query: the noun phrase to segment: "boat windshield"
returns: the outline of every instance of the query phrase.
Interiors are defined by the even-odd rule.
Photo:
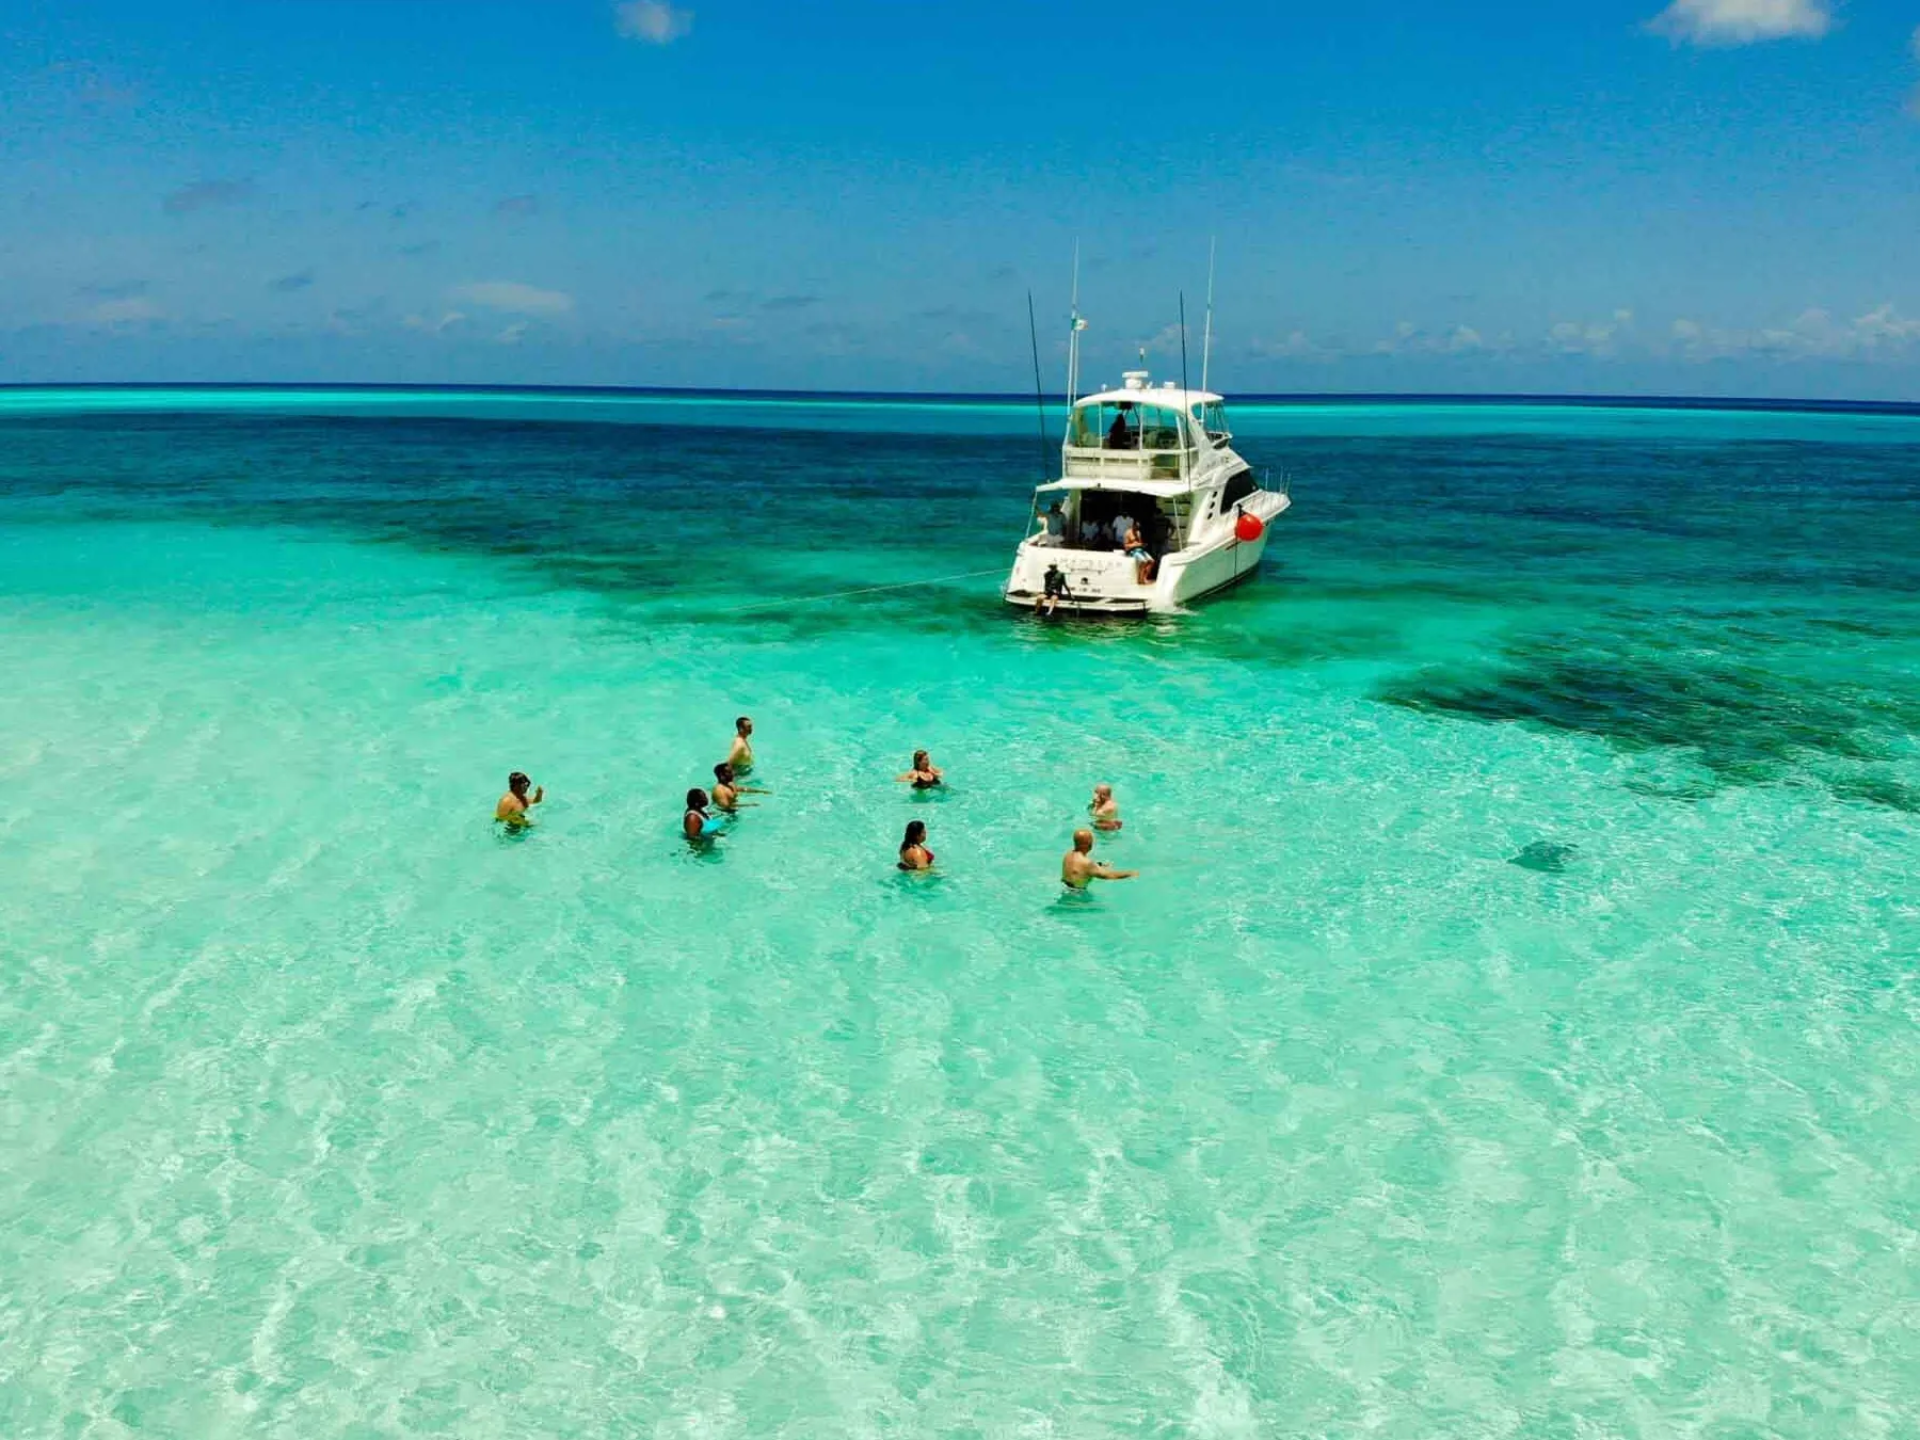
[[[1067,442],[1071,447],[1087,449],[1164,451],[1181,449],[1182,445],[1181,415],[1178,409],[1139,401],[1121,400],[1085,403],[1074,409]]]
[[[1220,441],[1232,438],[1223,402],[1213,401],[1193,404],[1192,413],[1194,420],[1200,424],[1209,440]]]

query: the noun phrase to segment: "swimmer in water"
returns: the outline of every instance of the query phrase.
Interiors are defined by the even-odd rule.
[[[915,820],[908,823],[899,851],[898,868],[906,872],[930,871],[934,865],[934,854],[926,845],[926,826],[923,821]]]
[[[709,798],[705,791],[697,787],[687,792],[683,828],[686,838],[693,842],[702,842],[712,839],[723,829],[726,822],[724,816],[714,816],[707,813]]]
[[[1088,809],[1095,829],[1108,832],[1121,830],[1123,824],[1110,784],[1101,783],[1095,786]]]
[[[750,717],[742,716],[736,719],[736,734],[732,742],[727,759],[737,774],[744,776],[753,769],[754,756],[750,738],[754,728]]]
[[[532,824],[530,810],[544,801],[544,787],[534,788],[529,796],[530,779],[525,773],[516,771],[509,775],[507,792],[497,802],[495,820],[506,824],[513,829]]]
[[[714,766],[715,783],[711,792],[711,802],[716,808],[728,813],[735,813],[742,805],[738,798],[742,793],[749,793],[750,787],[741,786],[737,781],[733,767],[724,761]],[[745,808],[752,808],[752,802],[747,802]],[[750,793],[766,793],[759,791],[754,791]]]
[[[1061,876],[1063,884],[1073,891],[1085,890],[1093,879],[1122,880],[1136,877],[1139,872],[1132,870],[1117,870],[1092,858],[1095,834],[1089,829],[1079,829],[1074,833],[1072,849],[1062,859]]]
[[[944,775],[942,770],[931,763],[928,751],[922,749],[914,751],[911,770],[895,777],[897,782],[911,782],[914,789],[921,790],[939,787],[943,783]]]

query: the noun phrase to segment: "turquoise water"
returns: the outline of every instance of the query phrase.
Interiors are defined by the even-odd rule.
[[[0,765],[9,782],[0,884],[0,1435],[15,1436],[1143,1435],[1907,1435],[1920,1402],[1920,898],[1920,418],[1484,407],[1253,407],[1238,416],[1249,459],[1293,474],[1295,501],[1258,580],[1190,617],[1126,627],[1035,625],[995,597],[1039,459],[1021,407],[724,403],[568,418],[544,398],[358,403],[9,399],[0,427]],[[756,717],[765,801],[705,855],[676,840],[681,794],[704,779],[740,712]],[[1069,901],[1053,876],[1096,780],[1115,784],[1128,826],[1104,851],[1143,878]],[[505,839],[487,819],[513,767],[549,789],[532,834]],[[892,855],[907,819],[926,819],[941,874],[901,877]],[[933,798],[891,782],[923,744],[953,783]],[[806,604],[829,591],[923,580],[925,587]]]

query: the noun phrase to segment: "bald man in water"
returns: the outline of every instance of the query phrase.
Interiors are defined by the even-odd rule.
[[[1092,858],[1095,835],[1090,829],[1076,830],[1073,837],[1073,849],[1065,854],[1062,861],[1061,877],[1064,885],[1073,890],[1085,890],[1092,879],[1121,880],[1137,877],[1138,872],[1133,870],[1117,870]]]

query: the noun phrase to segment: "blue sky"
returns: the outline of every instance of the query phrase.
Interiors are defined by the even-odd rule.
[[[1920,398],[1920,2],[1908,0],[1596,0],[1583,4],[1241,3],[1139,10],[1081,3],[926,6],[851,0],[772,6],[757,0],[179,4],[8,0],[0,30],[0,380],[330,380],[1011,390],[1031,385],[1025,294],[1035,292],[1048,385],[1060,383],[1071,255],[1079,242],[1089,378],[1112,378],[1144,343],[1161,373],[1177,371],[1176,295],[1184,288],[1196,355],[1210,237],[1220,245],[1215,385],[1230,392],[1504,390]]]

